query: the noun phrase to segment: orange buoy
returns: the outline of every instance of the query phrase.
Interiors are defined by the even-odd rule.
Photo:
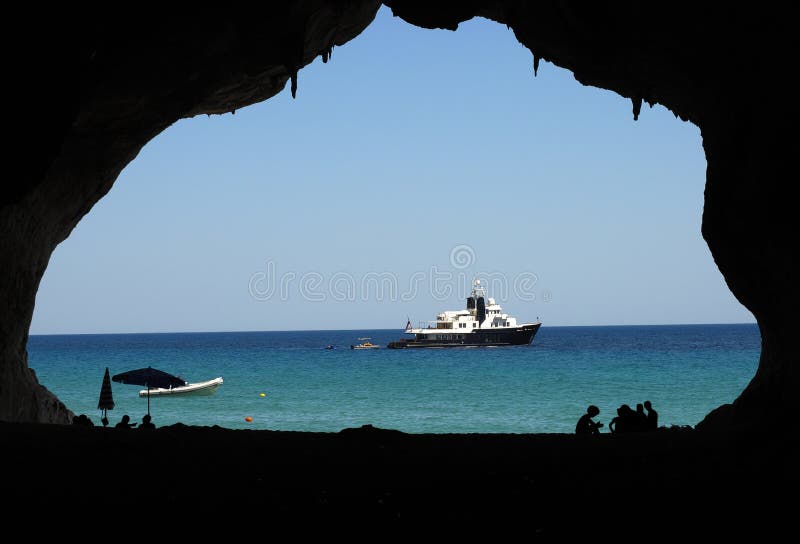
[[[250,416],[246,416],[245,419],[246,422],[252,422],[252,417]]]

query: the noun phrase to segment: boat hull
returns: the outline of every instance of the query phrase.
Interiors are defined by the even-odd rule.
[[[389,343],[387,347],[391,349],[464,347],[485,347],[529,345],[542,324],[537,323],[513,328],[508,328],[477,330],[467,333],[458,333],[454,331],[452,339],[440,338],[447,335],[443,329],[441,334],[436,333],[437,338],[421,338],[403,339]]]
[[[176,396],[202,396],[213,395],[217,389],[223,382],[223,378],[219,377],[205,382],[191,383],[184,386],[169,388],[157,388],[139,391],[139,397]]]

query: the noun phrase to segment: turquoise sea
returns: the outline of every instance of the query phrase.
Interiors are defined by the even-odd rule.
[[[760,352],[760,335],[756,324],[704,325],[542,327],[530,346],[462,349],[350,350],[363,336],[382,346],[402,336],[402,330],[305,331],[74,335],[31,335],[28,342],[29,364],[43,384],[77,414],[85,413],[98,425],[102,414],[97,407],[105,367],[112,375],[149,365],[195,382],[223,376],[224,382],[215,395],[206,397],[153,398],[149,407],[156,426],[175,424],[294,431],[334,432],[366,424],[413,433],[570,433],[589,403],[602,410],[596,419],[607,424],[619,405],[651,401],[660,416],[660,425],[696,425],[711,409],[733,400],[754,376]],[[138,396],[139,387],[112,382],[115,409],[108,412],[112,426],[126,413],[136,422],[147,412],[147,399]]]

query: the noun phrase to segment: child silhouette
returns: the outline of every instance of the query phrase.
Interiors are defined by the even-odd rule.
[[[580,417],[577,423],[575,433],[578,434],[599,434],[599,430],[604,424],[600,422],[594,422],[592,418],[597,416],[600,412],[599,408],[594,405],[590,405],[587,409],[586,413]]]

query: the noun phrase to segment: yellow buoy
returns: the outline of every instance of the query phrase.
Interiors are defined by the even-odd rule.
[[[260,397],[265,397],[266,395],[266,394],[262,392],[261,394],[260,392]]]
[[[250,416],[246,416],[245,419],[246,422],[252,422],[252,417]]]

